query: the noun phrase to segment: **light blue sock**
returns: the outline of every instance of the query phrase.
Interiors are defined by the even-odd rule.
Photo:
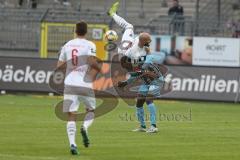
[[[140,124],[142,127],[146,127],[144,117],[144,108],[142,107],[137,107],[137,116],[138,120],[140,123]]]
[[[156,108],[154,104],[155,103],[150,103],[152,104],[148,104],[148,109],[150,113],[150,117],[151,125],[157,126],[156,125]]]

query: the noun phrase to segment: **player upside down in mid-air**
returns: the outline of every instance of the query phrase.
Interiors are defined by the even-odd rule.
[[[121,17],[116,14],[117,11],[119,6],[119,2],[115,2],[109,10],[108,13],[114,20],[117,24],[125,30],[122,37],[122,42],[123,48],[118,50],[118,53],[123,55],[134,64],[138,66],[137,69],[139,67],[139,63],[143,64],[146,60],[147,56],[150,55],[150,51],[149,47],[151,42],[151,38],[149,33],[144,32],[139,35],[138,37],[134,38],[134,36],[133,25],[129,23]],[[157,132],[158,130],[156,123],[156,108],[153,102],[153,100],[146,98],[146,96],[149,90],[149,84],[144,83],[140,88],[138,92],[137,103],[136,102],[137,112],[137,116],[138,120],[140,123],[140,127],[132,131],[135,131],[153,133]],[[143,106],[145,102],[148,106],[149,111],[150,113],[150,117],[151,125],[149,129],[146,129],[146,126],[144,118],[144,110]],[[131,78],[126,81],[119,82],[119,87],[124,87],[129,83],[131,83]],[[145,62],[145,65],[141,65],[144,67],[148,66]],[[153,56],[149,59],[154,58]]]

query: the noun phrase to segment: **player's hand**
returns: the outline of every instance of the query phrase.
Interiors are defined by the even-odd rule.
[[[152,71],[144,71],[141,76],[144,78],[149,79],[151,81],[159,77],[158,76],[157,74],[156,74]]]
[[[172,75],[170,74],[169,74],[165,77],[164,81],[167,83],[170,83],[172,79]]]
[[[118,85],[119,88],[123,88],[127,85],[127,81],[120,81],[119,80]]]
[[[150,54],[150,48],[149,47],[145,47],[145,50],[147,54]]]

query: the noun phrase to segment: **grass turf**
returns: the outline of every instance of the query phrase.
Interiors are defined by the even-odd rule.
[[[78,160],[155,160],[159,159],[170,160],[240,160],[240,115],[240,105],[227,103],[168,101],[157,101],[156,106],[161,114],[158,118],[158,125],[160,132],[156,134],[138,133],[130,132],[137,124],[134,114],[135,109],[129,107],[121,101],[115,110],[101,117],[97,118],[89,130],[91,143],[90,148],[84,148],[81,142],[81,138],[79,133],[80,125],[80,121],[78,124],[78,130],[77,141],[81,155],[75,157],[70,155],[65,127],[65,122],[57,119],[54,113],[54,105],[62,99],[59,97],[51,97],[25,95],[5,95],[0,97],[0,160]]]

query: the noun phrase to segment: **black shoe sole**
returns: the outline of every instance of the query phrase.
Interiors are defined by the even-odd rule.
[[[70,151],[71,154],[74,155],[79,155],[79,153],[77,149],[78,148],[71,148]]]
[[[90,144],[88,136],[86,131],[82,126],[81,130],[81,134],[83,139],[83,143],[86,148],[89,147]]]
[[[70,151],[72,155],[78,155],[78,153],[74,150],[72,150]]]

